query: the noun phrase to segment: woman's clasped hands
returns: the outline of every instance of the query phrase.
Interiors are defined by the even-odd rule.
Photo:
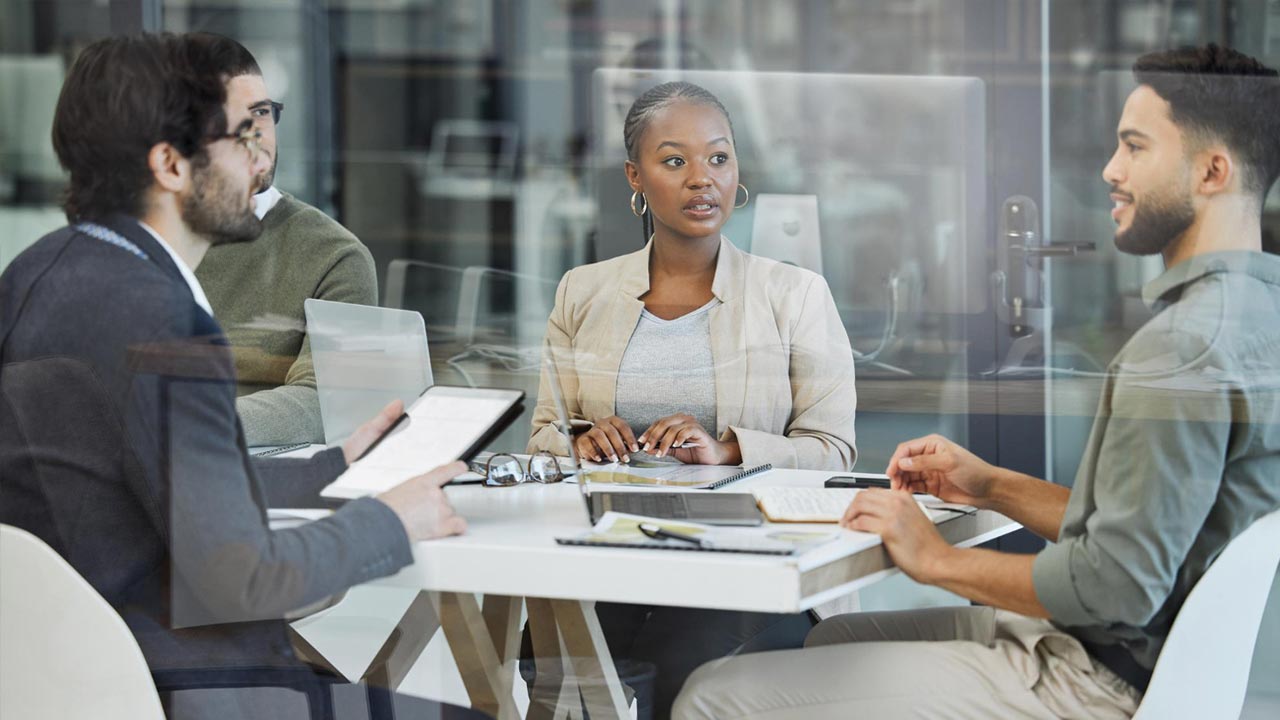
[[[689,414],[678,413],[656,421],[637,437],[626,423],[616,415],[596,420],[591,429],[577,436],[575,440],[575,449],[580,457],[595,462],[630,462],[632,453],[645,452],[660,458],[668,456],[686,464],[731,465],[742,463],[740,448],[736,440],[718,440]]]

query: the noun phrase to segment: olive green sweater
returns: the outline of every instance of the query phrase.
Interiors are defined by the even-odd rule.
[[[285,193],[263,219],[263,232],[256,241],[211,247],[195,272],[233,349],[238,380],[237,407],[249,446],[278,445],[300,442],[325,442],[310,350],[305,333],[304,300],[311,298],[370,305],[377,305],[377,281],[372,255],[355,236],[322,212]]]

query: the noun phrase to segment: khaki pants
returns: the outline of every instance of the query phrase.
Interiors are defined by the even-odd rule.
[[[987,608],[966,607],[842,615],[822,622],[810,632],[804,649],[753,654],[713,661],[700,667],[690,678],[675,703],[673,718],[798,720],[816,718],[1128,718],[1136,711],[1141,694],[1089,656],[1077,641],[1045,621]]]

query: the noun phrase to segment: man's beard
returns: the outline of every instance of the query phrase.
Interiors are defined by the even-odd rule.
[[[1143,256],[1161,253],[1172,242],[1183,234],[1195,221],[1195,212],[1190,195],[1178,193],[1174,184],[1167,189],[1151,194],[1140,203],[1134,200],[1133,204],[1134,214],[1129,228],[1115,235],[1116,247],[1124,253]]]
[[[273,158],[269,170],[260,175],[256,178],[257,184],[257,192],[263,192],[272,186],[278,163],[278,155]]]
[[[191,231],[205,238],[213,245],[255,240],[262,231],[262,223],[254,214],[252,203],[245,202],[226,176],[218,172],[213,166],[209,158],[206,156],[193,162],[193,192],[182,201],[182,217]]]

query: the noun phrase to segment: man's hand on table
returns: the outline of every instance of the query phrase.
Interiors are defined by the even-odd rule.
[[[890,478],[891,490],[865,490],[859,493],[844,514],[840,524],[846,528],[880,535],[892,559],[912,579],[929,584],[936,575],[931,571],[955,549],[939,534],[931,519],[921,510],[912,493],[926,493],[948,502],[985,507],[998,470],[943,436],[934,434],[899,444],[885,471]]]
[[[892,489],[933,495],[943,501],[986,508],[992,488],[999,470],[974,455],[956,443],[940,435],[935,434],[905,442],[899,445],[890,460],[886,472],[890,479]]]
[[[1057,541],[1070,493],[1070,489],[1034,477],[994,466],[980,459],[961,446],[944,437],[935,434],[901,443],[891,458],[886,470],[892,489],[931,494],[944,501],[972,506],[1001,513],[1049,541]]]
[[[895,564],[912,579],[924,583],[932,582],[932,568],[954,548],[940,535],[930,517],[923,512],[911,492],[904,490],[867,489],[858,493],[841,519],[840,526],[853,530],[877,534],[881,537],[885,547]]]
[[[388,506],[400,517],[410,541],[427,540],[461,534],[467,529],[465,519],[457,515],[446,496],[442,486],[468,470],[466,463],[458,461],[437,468],[427,473],[408,480],[376,497]]]

